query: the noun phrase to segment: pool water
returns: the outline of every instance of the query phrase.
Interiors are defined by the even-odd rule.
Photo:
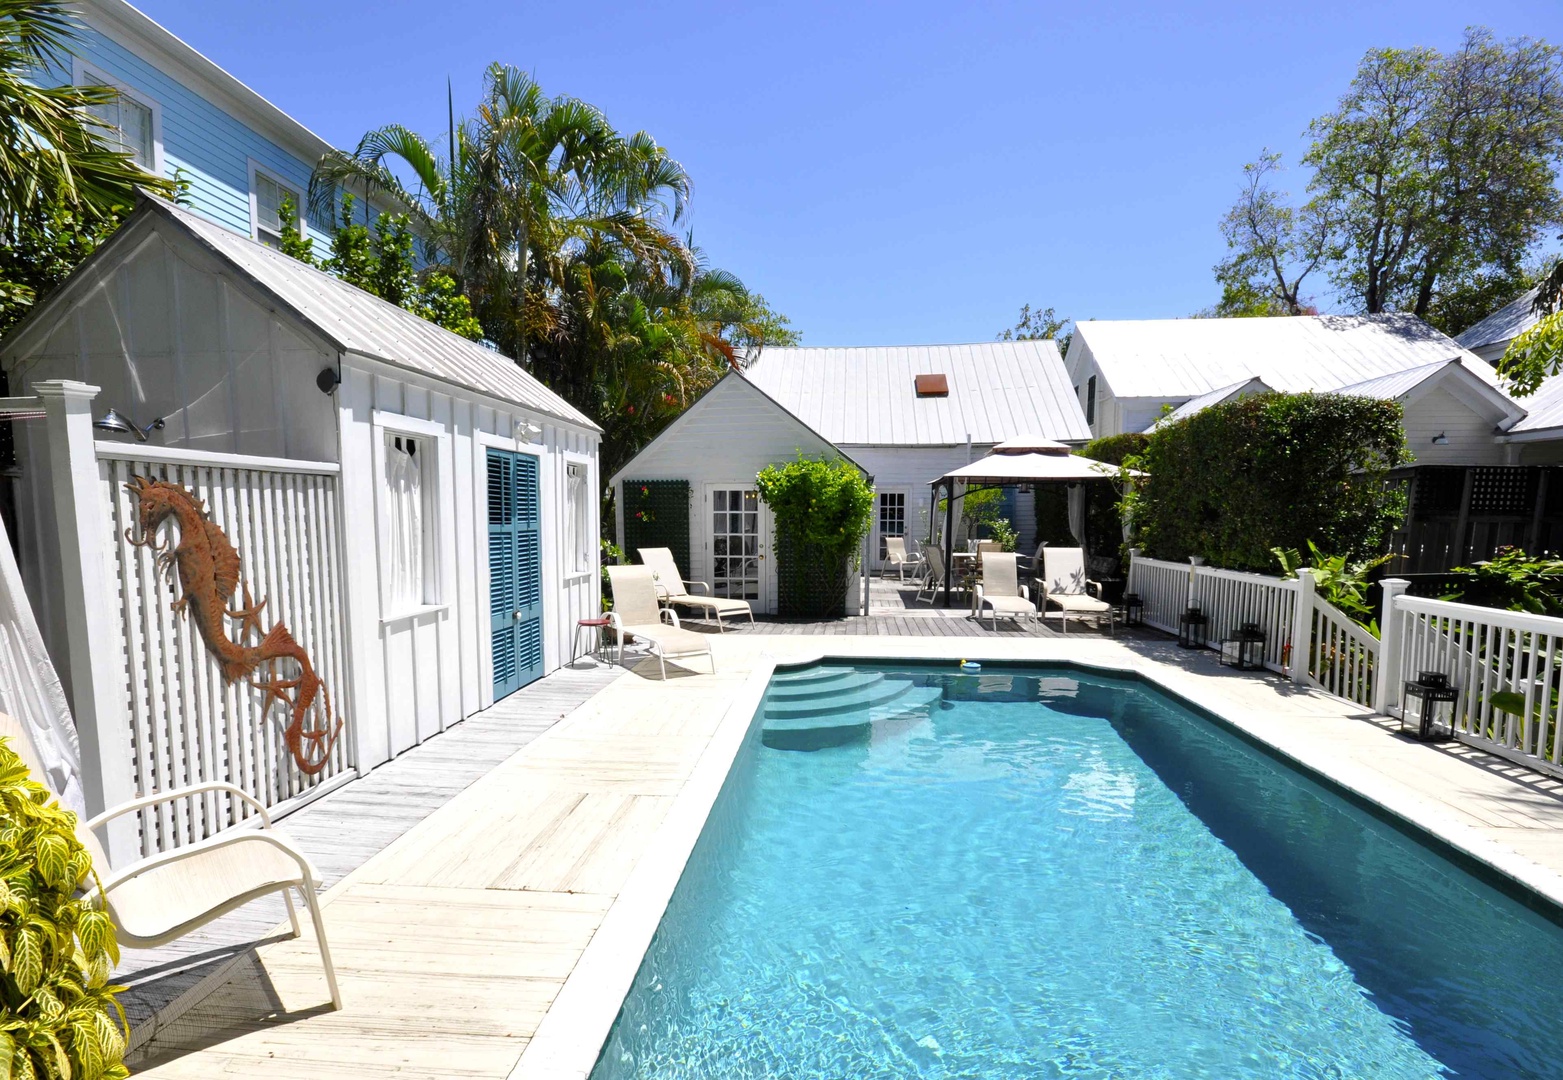
[[[916,687],[902,710],[866,702],[854,733],[807,748],[766,746],[762,711],[701,837],[595,1070],[595,1080],[800,1077],[1061,1078],[1527,1078],[1563,1076],[1557,1034],[1563,1030],[1563,931],[1543,917],[1193,711],[1135,681],[1036,669],[964,677],[910,667],[886,676]],[[822,727],[841,719],[820,709]]]

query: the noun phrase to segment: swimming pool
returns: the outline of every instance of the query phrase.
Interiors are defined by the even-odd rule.
[[[974,677],[926,667],[823,666],[778,675],[691,857],[593,1074],[593,1078],[930,1077],[1380,1078],[1561,1076],[1554,1035],[1563,1027],[1563,932],[1553,922],[1246,741],[1141,682],[1062,669],[992,669]]]

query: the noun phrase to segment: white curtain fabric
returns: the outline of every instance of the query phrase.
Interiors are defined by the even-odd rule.
[[[0,709],[23,724],[30,733],[51,787],[64,807],[85,818],[85,806],[78,738],[63,688],[45,647],[4,528],[0,522]]]
[[[1085,484],[1075,483],[1068,486],[1068,521],[1070,532],[1079,547],[1085,549],[1085,518],[1086,496]]]
[[[586,471],[582,466],[570,465],[567,470],[567,549],[570,553],[571,569],[578,572],[590,569],[589,552],[586,541]]]
[[[388,584],[388,599],[393,609],[420,605],[425,602],[424,583],[424,542],[422,468],[416,452],[408,452],[416,445],[409,438],[388,438],[385,457],[386,465],[388,536],[385,570]]]

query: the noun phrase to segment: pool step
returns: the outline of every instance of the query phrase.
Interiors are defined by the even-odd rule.
[[[774,680],[769,690],[767,699],[769,704],[791,703],[847,696],[861,692],[865,692],[887,680],[883,673],[840,670],[831,673],[826,677],[808,679]]]
[[[882,680],[890,684],[894,694],[874,705],[845,705],[828,712],[774,714],[768,704],[762,726],[762,743],[767,747],[786,750],[811,751],[867,740],[876,724],[891,727],[926,716],[930,708],[942,700],[943,694],[939,687],[920,687],[910,680],[892,678]]]

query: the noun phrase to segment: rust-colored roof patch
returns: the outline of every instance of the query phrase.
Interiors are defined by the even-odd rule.
[[[947,376],[942,373],[933,373],[931,374],[916,374],[915,379],[915,387],[917,396],[921,397],[934,396],[948,396],[949,390]]]

